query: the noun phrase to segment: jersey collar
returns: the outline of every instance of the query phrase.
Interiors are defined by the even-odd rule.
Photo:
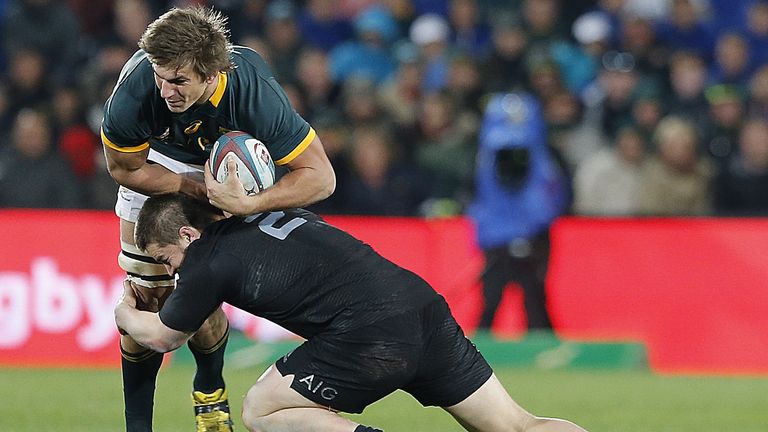
[[[224,72],[219,72],[219,80],[216,88],[214,92],[209,99],[209,101],[213,106],[217,108],[223,96],[227,86],[227,74]]]

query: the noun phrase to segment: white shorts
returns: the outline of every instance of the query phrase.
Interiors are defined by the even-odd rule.
[[[121,185],[118,190],[115,211],[116,215],[122,219],[135,223],[137,220],[139,212],[148,197],[140,193],[131,190]],[[150,149],[148,160],[152,161],[168,169],[173,172],[195,180],[200,182],[204,182],[204,167],[200,165],[187,164],[177,161],[155,151]]]

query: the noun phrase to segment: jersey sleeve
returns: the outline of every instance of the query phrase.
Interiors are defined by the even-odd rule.
[[[306,149],[315,137],[315,132],[306,121],[292,107],[284,90],[274,77],[270,74],[254,72],[247,80],[255,80],[252,84],[243,86],[243,94],[240,99],[242,128],[261,140],[267,147],[273,159],[277,165],[284,165],[289,163]],[[248,62],[257,70],[268,70],[268,65],[267,67],[256,53],[246,53]]]
[[[107,100],[104,107],[104,115],[101,127],[101,138],[104,145],[119,152],[130,153],[141,151],[149,147],[149,138],[151,134],[150,126],[146,118],[146,96],[152,92],[154,84],[150,65],[144,60],[145,56],[142,52],[137,52],[125,65],[111,96]]]
[[[187,268],[182,267],[174,290],[168,298],[159,313],[160,320],[168,327],[178,331],[187,332],[198,330],[209,316],[225,301],[227,289],[235,286],[239,271],[231,260],[219,260],[224,265],[210,264],[203,262],[196,264],[197,260]]]

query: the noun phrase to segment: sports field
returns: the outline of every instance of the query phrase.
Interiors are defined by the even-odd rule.
[[[591,370],[549,371],[527,368],[503,368],[496,371],[518,402],[532,411],[544,415],[568,417],[592,431],[636,432],[768,432],[768,377],[702,377],[658,376],[645,371],[599,371]],[[29,432],[120,431],[122,424],[121,380],[118,370],[0,369],[0,388],[2,395],[0,406],[0,432]],[[380,427],[386,431],[447,432],[463,430],[446,414],[437,408],[423,409],[409,395],[398,392],[368,408],[364,414],[353,417],[358,421]],[[189,388],[194,367],[186,364],[174,364],[162,370],[159,378],[155,414],[156,432],[193,431]],[[244,431],[239,421],[240,403],[248,387],[261,373],[263,366],[225,370],[233,411],[238,413],[236,430]]]

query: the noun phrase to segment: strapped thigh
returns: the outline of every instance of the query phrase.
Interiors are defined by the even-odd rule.
[[[145,254],[135,246],[121,240],[121,251],[118,257],[119,266],[126,271],[129,280],[138,285],[149,288],[165,287],[174,285],[174,276],[170,275],[164,265],[160,264],[151,257]]]

